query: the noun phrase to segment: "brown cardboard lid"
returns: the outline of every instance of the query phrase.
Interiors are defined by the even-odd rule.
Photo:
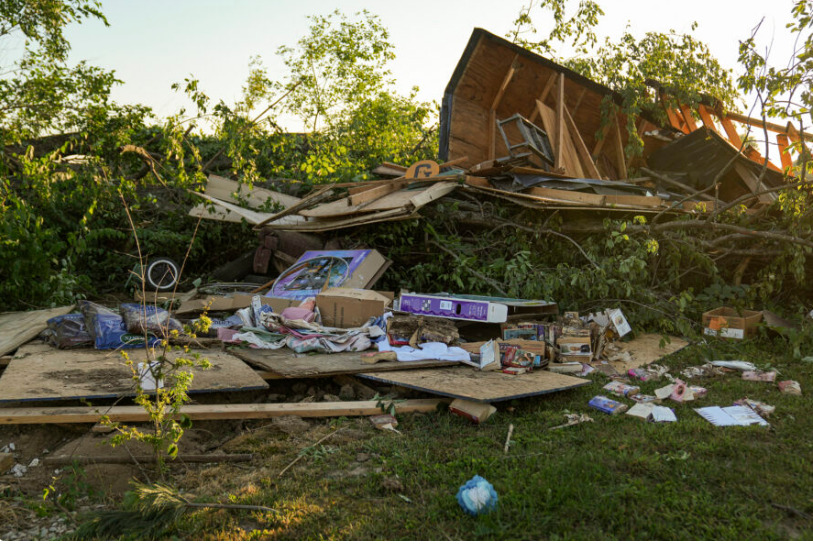
[[[317,295],[317,300],[321,297],[333,297],[348,298],[363,301],[377,301],[387,304],[392,300],[375,291],[365,289],[337,287],[333,287],[325,290]]]

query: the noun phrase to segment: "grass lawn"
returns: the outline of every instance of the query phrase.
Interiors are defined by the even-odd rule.
[[[669,539],[813,539],[813,437],[813,415],[808,395],[813,391],[813,364],[791,359],[787,342],[778,339],[739,343],[714,341],[707,345],[692,345],[662,360],[676,377],[681,368],[701,364],[707,359],[740,359],[780,371],[778,380],[799,380],[805,397],[780,394],[775,384],[743,381],[737,372],[720,377],[688,380],[708,389],[708,396],[682,406],[667,400],[664,404],[675,408],[678,423],[656,424],[625,415],[608,416],[586,405],[609,379],[593,376],[591,385],[558,394],[499,404],[497,414],[479,427],[445,411],[430,414],[400,416],[399,434],[374,429],[366,419],[313,420],[302,432],[286,433],[261,422],[226,446],[228,452],[254,452],[258,458],[249,466],[214,466],[192,469],[177,477],[174,484],[199,500],[271,506],[280,514],[201,509],[187,516],[174,535],[189,539],[467,539]],[[769,427],[715,427],[693,412],[692,407],[728,405],[745,396],[777,406]],[[492,483],[500,496],[496,512],[475,518],[465,515],[454,499],[458,487],[477,473]],[[588,413],[596,421],[556,430],[548,429],[564,423],[566,411]],[[668,383],[665,378],[655,382],[638,382],[645,394]],[[515,427],[508,455],[503,450],[509,423]],[[278,473],[304,450],[305,456],[280,477]],[[339,427],[343,429],[315,447],[308,447]]]

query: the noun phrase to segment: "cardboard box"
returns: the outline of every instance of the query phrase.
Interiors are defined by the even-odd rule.
[[[758,323],[762,321],[763,316],[762,312],[748,310],[744,310],[740,314],[736,309],[728,307],[722,307],[706,312],[702,316],[702,323],[705,335],[710,336],[719,336],[724,338],[741,339],[754,334],[757,328]]]
[[[424,315],[458,320],[475,321],[494,323],[504,323],[507,319],[508,307],[504,304],[462,297],[455,295],[446,296],[438,295],[430,295],[402,292],[397,310],[415,315]]]
[[[494,406],[490,404],[460,399],[455,399],[449,406],[449,411],[466,418],[473,422],[478,424],[484,422],[494,414],[498,410]]]
[[[372,317],[381,316],[392,299],[372,290],[346,288],[329,288],[316,296],[316,305],[320,312],[323,324],[330,327],[349,328],[358,327],[364,324]]]
[[[305,252],[287,272],[285,276],[280,277],[267,295],[273,297],[301,300],[317,295],[326,288],[338,287],[368,289],[378,280],[392,262],[375,250],[364,249],[362,250],[322,250]]]
[[[230,297],[211,296],[201,299],[192,300],[184,302],[175,312],[177,314],[182,314],[198,312],[202,312],[205,307],[209,306],[209,312],[221,312],[234,311],[251,306],[253,295],[247,294],[236,294]],[[275,313],[279,313],[284,309],[291,306],[298,306],[300,301],[289,299],[283,299],[264,296],[260,298],[260,303],[270,305]]]

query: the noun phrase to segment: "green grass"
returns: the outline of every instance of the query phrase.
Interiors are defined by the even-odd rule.
[[[587,403],[608,379],[597,376],[589,387],[498,405],[499,413],[478,427],[443,410],[433,414],[399,416],[401,435],[376,430],[364,419],[321,420],[300,436],[290,436],[265,428],[233,446],[233,451],[257,452],[259,460],[250,467],[208,467],[188,472],[175,483],[201,500],[264,505],[281,510],[281,515],[204,510],[190,515],[177,534],[188,539],[543,539],[726,539],[813,539],[813,438],[813,416],[809,399],[781,394],[774,384],[745,382],[735,372],[727,376],[689,381],[708,388],[708,397],[683,405],[665,402],[676,409],[678,423],[656,425],[625,415],[611,416],[589,409]],[[762,368],[775,367],[784,379],[797,379],[806,395],[813,392],[813,367],[780,354],[783,342],[763,340],[761,344],[716,342],[706,346],[691,346],[663,360],[676,376],[682,367],[703,363],[706,357],[750,360]],[[729,404],[745,396],[777,406],[769,428],[716,428],[692,411],[694,407]],[[499,508],[492,514],[474,518],[464,514],[454,499],[459,486],[477,473],[491,482],[499,494]],[[326,441],[319,455],[307,455],[279,479],[277,473],[304,449],[335,428],[350,427]],[[596,421],[549,432],[550,427],[564,423],[565,410],[589,413]],[[509,454],[502,452],[509,424],[515,427]],[[650,393],[667,381],[641,383],[643,392]],[[371,455],[368,461],[357,462],[359,453]]]

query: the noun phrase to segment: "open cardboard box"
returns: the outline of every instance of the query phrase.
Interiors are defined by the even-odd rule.
[[[762,312],[747,310],[743,310],[741,314],[736,309],[728,307],[720,307],[704,313],[702,316],[702,322],[704,334],[708,336],[719,336],[724,338],[741,339],[754,334],[757,328],[758,323],[762,321],[763,316]]]

